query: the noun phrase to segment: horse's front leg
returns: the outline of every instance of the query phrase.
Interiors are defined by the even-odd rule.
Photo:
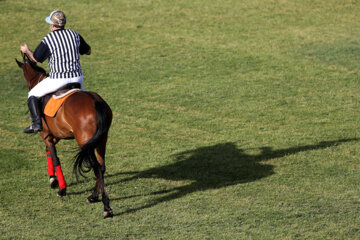
[[[58,186],[58,182],[55,175],[55,171],[53,159],[51,155],[50,151],[47,146],[46,149],[46,155],[48,167],[48,171],[50,186],[52,188],[57,188]]]
[[[54,181],[51,176],[55,176],[56,175],[58,183],[59,189],[57,196],[61,197],[66,195],[66,187],[67,187],[66,183],[61,167],[60,161],[57,155],[56,149],[55,147],[56,141],[53,137],[49,136],[44,140],[44,141],[46,145],[48,164],[48,172],[50,176],[50,181],[51,185],[53,180]]]

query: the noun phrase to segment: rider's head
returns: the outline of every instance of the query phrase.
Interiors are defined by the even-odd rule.
[[[44,20],[51,25],[52,26],[50,26],[52,30],[55,29],[61,29],[65,27],[66,22],[66,18],[65,13],[59,10],[54,10],[56,11],[51,12],[49,16]]]

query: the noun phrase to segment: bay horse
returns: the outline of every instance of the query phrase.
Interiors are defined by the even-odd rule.
[[[55,145],[62,139],[75,139],[79,147],[79,151],[74,158],[75,159],[73,169],[77,179],[79,174],[83,176],[87,172],[93,170],[96,177],[96,183],[93,193],[87,198],[87,202],[91,203],[98,202],[99,189],[101,190],[104,207],[104,218],[112,217],[113,213],[110,207],[110,200],[106,191],[104,182],[105,166],[105,156],[108,133],[112,120],[112,112],[109,106],[97,93],[84,91],[79,90],[67,98],[59,109],[54,117],[50,117],[42,114],[42,121],[43,129],[40,134],[46,146],[48,165],[48,170],[52,187],[54,187],[54,180],[58,181],[60,189],[58,193],[59,198],[66,195],[66,184],[62,172],[59,159],[57,155]],[[16,61],[19,67],[23,69],[23,74],[29,90],[35,86],[41,81],[47,77],[46,71],[30,59],[28,55],[22,53],[23,62]],[[53,176],[56,170],[57,179]],[[43,101],[50,96],[44,96]],[[95,149],[97,154],[95,155]]]

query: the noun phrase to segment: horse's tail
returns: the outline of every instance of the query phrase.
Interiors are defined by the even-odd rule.
[[[97,165],[99,164],[95,155],[95,149],[104,139],[107,135],[112,119],[112,113],[110,108],[104,100],[95,98],[95,108],[97,116],[97,129],[93,137],[85,144],[81,148],[74,158],[75,158],[74,167],[73,165],[73,170],[78,180],[78,173],[85,178],[84,174],[88,172]]]

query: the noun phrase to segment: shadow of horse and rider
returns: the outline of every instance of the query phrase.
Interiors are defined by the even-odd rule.
[[[212,189],[216,189],[239,184],[251,182],[270,176],[274,174],[274,166],[265,162],[269,160],[308,151],[323,149],[334,146],[353,141],[359,141],[355,138],[350,139],[341,139],[333,141],[326,141],[311,145],[307,145],[282,149],[274,150],[270,147],[264,147],[257,149],[259,154],[247,154],[245,150],[238,148],[235,142],[222,143],[211,146],[197,148],[197,149],[186,151],[173,155],[174,162],[170,164],[153,168],[139,172],[123,172],[107,175],[109,181],[107,185],[114,185],[138,179],[164,179],[170,181],[191,181],[189,184],[160,191],[155,191],[147,194],[119,197],[121,198],[113,198],[112,201],[117,201],[144,196],[153,196],[158,195],[160,196],[140,207],[129,209],[113,215],[121,215],[152,207],[158,204],[180,198],[190,193]],[[120,176],[125,174],[134,176],[124,178]],[[76,195],[81,193],[72,193]]]

